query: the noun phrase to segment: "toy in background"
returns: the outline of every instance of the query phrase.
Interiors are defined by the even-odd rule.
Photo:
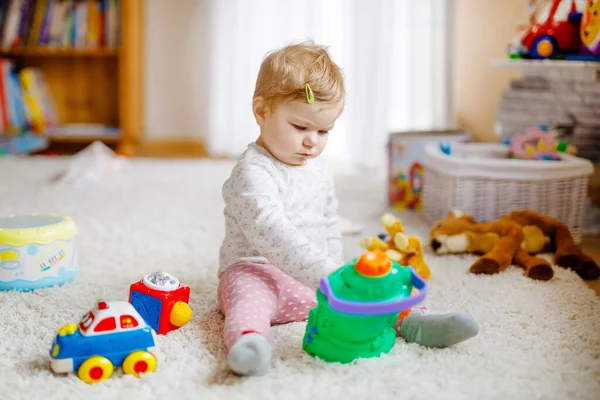
[[[598,0],[539,0],[529,3],[531,11],[528,24],[518,24],[517,32],[508,50],[509,58],[556,59],[591,61],[600,61],[600,29],[597,17],[598,5]]]
[[[456,144],[451,146],[448,144],[440,144],[439,149],[442,155],[448,157],[464,159],[477,160],[503,159],[507,158],[508,151],[507,148],[503,148],[499,149],[493,146],[489,146],[489,143],[478,143],[476,144],[470,143],[468,144]]]
[[[160,335],[164,335],[173,330],[180,328],[189,322],[192,316],[192,311],[189,305],[190,287],[179,282],[180,281],[168,273],[162,272],[156,272],[147,275],[130,286],[129,301],[142,316],[151,327]]]
[[[442,152],[447,155],[451,155],[452,153],[452,148],[450,144],[448,143],[440,143],[439,145]]]
[[[388,235],[383,234],[378,237],[366,237],[361,240],[361,246],[370,251],[378,250],[383,251],[394,261],[402,265],[410,266],[414,267],[418,275],[425,280],[429,280],[431,276],[430,270],[424,259],[423,253],[422,244],[419,238],[415,236],[406,236],[401,220],[390,214],[384,214],[380,221]]]
[[[565,153],[573,155],[577,154],[577,148],[564,141],[559,141],[556,137],[560,134],[556,131],[549,131],[543,127],[534,127],[523,133],[508,138],[509,142],[510,151],[513,158],[532,160],[560,160],[560,153]]]
[[[50,369],[57,374],[66,374],[72,372],[76,372],[79,378],[86,383],[91,384],[96,383],[111,377],[115,368],[120,366],[124,374],[129,374],[139,378],[141,374],[154,372],[157,365],[157,354],[158,350],[155,331],[149,326],[130,303],[123,301],[99,301],[96,306],[87,312],[77,324],[73,323],[67,324],[60,328],[52,343],[50,350]]]
[[[77,230],[74,221],[69,217],[51,214],[32,214],[0,218],[0,290],[8,290],[29,291],[64,284],[74,279],[79,268],[74,239]]]
[[[388,202],[390,206],[398,210],[422,211],[422,190],[424,182],[424,172],[422,161],[425,155],[425,146],[429,143],[437,143],[466,142],[471,140],[471,136],[463,131],[451,130],[441,130],[437,131],[415,131],[397,132],[390,134],[387,146],[388,154]]]
[[[422,207],[421,195],[423,178],[423,168],[420,163],[414,162],[411,166],[408,177],[406,175],[403,168],[398,168],[390,183],[390,200],[394,207],[399,210],[415,210],[420,211]]]
[[[532,11],[530,17],[529,25],[518,33],[509,49],[509,57],[514,58],[523,58],[544,59],[579,53],[582,43],[580,36],[580,22],[585,3],[581,0],[539,0],[534,3]]]
[[[470,272],[476,274],[495,274],[503,271],[512,264],[523,269],[525,276],[538,280],[550,280],[554,274],[551,264],[543,258],[534,255],[549,252],[554,253],[554,261],[561,267],[572,269],[583,279],[592,280],[600,277],[600,267],[577,246],[567,226],[558,220],[532,211],[525,210],[511,212],[494,221],[478,223],[471,215],[456,211],[450,211],[447,218],[434,223],[430,232],[430,246],[437,255],[452,254],[482,254],[470,268]]]
[[[444,154],[437,145],[432,144],[426,147],[426,157],[423,163],[426,169],[426,178],[423,190],[423,207],[422,218],[430,225],[447,217],[448,210],[459,209],[469,214],[479,221],[494,221],[516,210],[529,210],[558,219],[568,227],[570,234],[576,243],[580,241],[584,232],[589,177],[595,172],[591,161],[574,156],[563,157],[561,161],[532,161],[511,159],[509,147],[501,143],[469,143],[453,146],[453,154],[464,152],[468,154],[477,153],[487,155],[479,159],[468,159]]]
[[[451,147],[447,144],[440,143],[439,148],[442,153],[448,156],[466,159],[482,159],[486,160],[495,159],[515,159],[538,160],[550,160],[552,161],[561,160],[561,154],[569,154],[575,156],[577,153],[577,147],[563,140],[557,139],[563,134],[558,130],[553,129],[549,130],[545,125],[541,125],[518,134],[502,138],[501,142],[506,148],[499,149],[492,147],[487,147],[483,143],[477,148],[470,148],[466,146],[458,145]]]
[[[45,135],[48,129],[59,124],[53,97],[44,74],[40,68],[34,68],[18,66],[14,61],[4,58],[0,58],[0,82],[2,86],[2,93],[0,105],[0,155],[11,154],[28,154],[42,151],[48,148],[50,141]],[[5,13],[18,19],[21,12],[7,7],[3,7]],[[4,35],[6,40],[7,32],[13,29],[19,29],[19,23],[15,24],[4,24]]]
[[[396,333],[393,327],[403,311],[408,310],[424,300],[427,292],[427,285],[412,268],[403,266],[390,259],[384,252],[377,250],[366,252],[359,258],[339,268],[328,276],[321,279],[320,286],[317,290],[317,306],[310,311],[302,348],[309,354],[329,362],[347,363],[359,358],[377,357],[390,351],[396,342]],[[411,295],[414,288],[419,289],[415,295]]]
[[[595,57],[600,57],[600,0],[587,0],[581,23],[581,37],[583,44],[581,54],[588,55]]]

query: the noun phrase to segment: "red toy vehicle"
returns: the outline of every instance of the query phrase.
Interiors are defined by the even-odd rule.
[[[511,57],[516,58],[524,58],[545,59],[564,54],[579,53],[582,45],[580,34],[580,24],[585,5],[585,0],[538,0],[530,17],[529,25],[518,34],[509,50]]]

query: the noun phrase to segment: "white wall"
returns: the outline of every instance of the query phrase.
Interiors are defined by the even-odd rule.
[[[206,100],[204,75],[206,70],[204,59],[206,44],[206,30],[207,0],[145,0],[144,31],[145,46],[144,51],[144,136],[149,139],[168,138],[203,138],[206,131],[205,104]]]

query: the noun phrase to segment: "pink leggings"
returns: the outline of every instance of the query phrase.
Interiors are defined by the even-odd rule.
[[[249,263],[238,263],[227,269],[221,276],[218,291],[218,300],[220,309],[225,316],[224,337],[228,350],[239,337],[248,332],[255,332],[263,335],[268,338],[271,325],[306,320],[310,311],[316,304],[316,294],[315,290],[299,282],[271,264]],[[398,334],[402,318],[394,325]]]
[[[268,338],[271,325],[307,320],[309,312],[316,304],[316,291],[286,274],[276,267],[270,264],[250,263],[238,263],[227,269],[221,276],[218,291],[218,298],[219,306],[225,317],[224,335],[227,348],[231,347],[240,336],[248,332],[257,332]]]

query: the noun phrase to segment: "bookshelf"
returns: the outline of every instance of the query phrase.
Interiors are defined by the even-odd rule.
[[[142,34],[143,0],[36,0],[31,3],[36,5],[67,1],[73,10],[82,3],[89,3],[102,9],[110,2],[115,2],[118,6],[117,22],[118,30],[116,45],[112,47],[108,42],[93,46],[72,44],[67,46],[21,45],[0,48],[0,58],[10,60],[16,68],[31,67],[41,71],[51,92],[59,124],[57,129],[43,133],[50,143],[50,150],[83,147],[97,139],[116,149],[120,154],[134,155],[142,137],[142,107],[143,39]]]

